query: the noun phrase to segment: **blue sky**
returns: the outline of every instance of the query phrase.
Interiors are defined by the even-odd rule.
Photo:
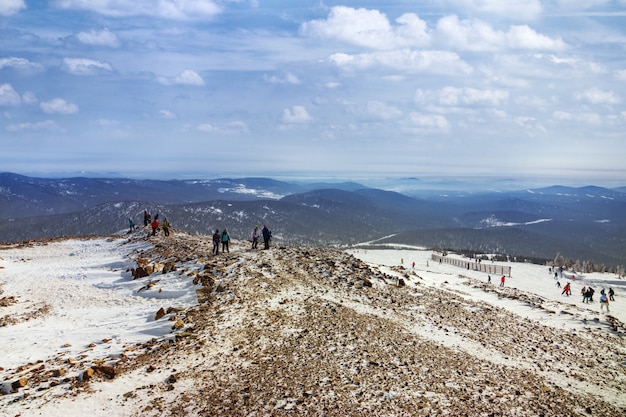
[[[540,178],[550,182],[574,181],[598,184],[626,184],[626,0],[434,0],[338,1],[190,0],[60,0],[48,1],[0,0],[0,171],[45,175],[90,173],[157,178],[236,176],[335,176],[343,178],[425,176]]]

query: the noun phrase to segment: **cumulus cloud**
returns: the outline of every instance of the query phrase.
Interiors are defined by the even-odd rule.
[[[41,108],[45,113],[54,114],[52,113],[61,114],[74,114],[79,111],[78,106],[72,103],[67,103],[64,99],[56,98],[49,101],[40,103]]]
[[[0,85],[0,106],[16,106],[21,104],[21,98],[19,94],[15,91],[11,84],[4,84]]]
[[[21,10],[26,8],[26,3],[22,0],[2,0],[0,3],[0,15],[5,16],[10,16],[17,13]]]
[[[97,1],[89,0],[57,0],[58,7],[69,9],[80,9],[87,10],[104,15],[118,17],[139,15],[178,20],[197,19],[209,18],[221,13],[221,8],[215,1],[209,0],[161,0],[157,2],[150,0],[120,1],[116,0],[101,0]]]
[[[468,87],[460,88],[449,86],[438,90],[427,90],[417,89],[415,96],[415,101],[420,104],[426,105],[433,104],[448,106],[461,106],[483,104],[494,106],[500,105],[508,99],[509,95],[508,91],[497,89],[490,89],[482,90]]]
[[[473,71],[471,66],[466,63],[454,52],[442,51],[419,51],[404,49],[395,51],[381,51],[377,52],[353,55],[342,53],[338,53],[334,54],[329,57],[330,62],[347,70],[364,70],[376,67],[386,67],[409,72],[425,72],[446,73],[451,74],[460,73],[467,74]]]
[[[507,32],[495,30],[492,26],[485,22],[477,19],[468,19],[460,20],[455,14],[441,18],[437,23],[436,31],[438,42],[454,49],[476,51],[493,51],[506,49],[541,50],[559,51],[566,49],[567,45],[560,39],[553,39],[537,32],[526,25],[516,26],[511,26]]]
[[[177,76],[168,78],[169,77],[159,77],[159,83],[166,85],[182,85],[199,86],[203,86],[205,83],[201,76],[196,72],[192,70],[185,70]]]
[[[88,45],[99,46],[118,47],[120,43],[118,36],[106,29],[99,31],[81,32],[76,35],[77,39],[82,43]]]
[[[82,58],[65,58],[64,61],[65,66],[68,72],[78,75],[91,75],[99,73],[101,71],[113,71],[109,64],[94,60]]]
[[[7,68],[15,69],[21,71],[40,71],[44,69],[44,68],[41,64],[35,63],[23,58],[13,57],[8,57],[6,58],[0,58],[0,70]]]
[[[426,22],[413,13],[408,13],[401,16],[395,21],[397,25],[393,26],[385,15],[379,11],[361,8],[357,9],[343,6],[332,7],[327,19],[314,20],[301,24],[300,33],[305,36],[326,40],[338,40],[346,43],[358,45],[375,49],[390,49],[409,46],[424,45],[428,43],[429,39]]]
[[[304,106],[295,105],[289,108],[283,110],[282,122],[286,124],[301,124],[308,123],[312,121],[312,117],[308,113]]]
[[[592,104],[617,104],[621,102],[621,98],[616,94],[612,91],[604,91],[594,87],[595,88],[588,89],[583,92],[578,93],[574,96],[579,100],[586,101]]]

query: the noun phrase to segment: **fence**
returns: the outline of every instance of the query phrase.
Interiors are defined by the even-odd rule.
[[[485,273],[497,275],[507,275],[511,278],[511,267],[509,266],[496,265],[474,261],[469,261],[461,259],[448,257],[433,253],[432,256],[432,260],[440,263],[444,263],[463,268],[470,270],[485,272]]]

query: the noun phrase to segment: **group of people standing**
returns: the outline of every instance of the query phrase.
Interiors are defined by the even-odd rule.
[[[212,236],[213,246],[213,254],[219,254],[220,243],[222,248],[222,253],[229,253],[229,248],[230,236],[226,228],[220,233],[219,229],[216,229]],[[271,232],[265,224],[261,230],[256,225],[252,233],[252,249],[257,249],[259,240],[262,237],[264,244],[264,249],[269,249],[269,244],[272,236]]]
[[[161,224],[159,221],[159,213],[155,214],[154,218],[152,219],[151,215],[144,209],[143,218],[143,225],[145,229],[149,224],[152,231],[151,235],[155,236],[160,229],[160,227],[163,231],[165,236],[170,236],[170,229],[171,225],[166,217]],[[128,218],[129,226],[129,234],[135,231],[136,227],[134,222],[132,218]]]
[[[229,248],[230,236],[226,228],[220,233],[219,229],[216,229],[212,237],[213,245],[213,254],[218,255],[219,251],[220,243],[222,246],[222,253],[226,252],[229,253]]]

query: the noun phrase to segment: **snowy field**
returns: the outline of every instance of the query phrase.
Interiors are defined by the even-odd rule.
[[[564,271],[563,276],[555,280],[554,275],[547,266],[516,262],[505,263],[501,262],[487,262],[487,263],[511,268],[511,276],[505,276],[505,286],[534,294],[555,302],[555,308],[560,310],[568,308],[582,312],[588,320],[598,319],[603,322],[603,314],[600,310],[599,298],[602,288],[607,292],[612,287],[615,294],[615,302],[609,302],[610,315],[626,323],[626,280],[614,274],[600,273],[581,274]],[[489,274],[434,261],[430,258],[434,252],[418,248],[390,247],[378,249],[357,249],[348,251],[356,257],[370,263],[390,267],[394,266],[412,269],[412,263],[415,262],[415,269],[419,275],[433,285],[445,285],[449,288],[455,286],[464,293],[471,290],[455,277],[461,275],[487,283]],[[501,299],[495,294],[477,290],[471,295],[487,303],[495,304],[522,315],[530,315],[528,309],[511,300]],[[535,318],[540,317],[546,322],[558,327],[579,327],[585,323],[573,321],[570,314],[557,314],[546,317],[545,312],[537,311]],[[583,303],[581,289],[590,285],[595,291],[592,303]],[[499,287],[501,275],[491,274],[491,285]],[[569,281],[571,289],[571,296],[562,295],[563,288]],[[465,260],[469,260],[454,253],[447,256]],[[556,285],[559,281],[561,288]]]
[[[165,306],[187,307],[197,304],[196,289],[189,278],[174,271],[156,278],[159,291],[146,291],[147,280],[134,280],[129,269],[136,266],[132,259],[150,247],[149,241],[107,238],[61,240],[26,246],[3,247],[0,252],[0,298],[3,302],[0,312],[0,348],[3,354],[0,360],[0,381],[3,381],[0,408],[10,407],[10,416],[91,416],[120,415],[108,411],[111,399],[123,395],[130,385],[158,383],[159,376],[143,373],[139,375],[124,375],[110,382],[99,382],[91,394],[82,394],[79,399],[69,398],[48,403],[45,395],[40,395],[27,406],[12,405],[11,381],[6,375],[14,375],[16,368],[41,361],[68,361],[75,357],[84,363],[131,354],[134,345],[156,338],[172,337],[172,322],[154,319],[156,311]],[[425,285],[457,291],[480,302],[497,305],[531,320],[538,320],[557,329],[574,329],[592,326],[609,332],[607,314],[600,311],[600,290],[614,288],[616,301],[610,303],[610,315],[626,323],[626,282],[615,275],[594,273],[559,279],[561,286],[570,281],[572,296],[563,295],[548,267],[523,263],[500,264],[511,268],[511,276],[506,277],[505,286],[538,295],[553,302],[554,315],[542,309],[533,309],[519,300],[499,297],[497,293],[464,284],[468,279],[486,283],[488,274],[433,261],[431,251],[417,248],[398,247],[375,249],[352,249],[348,252],[367,263],[379,265],[392,276],[400,276],[399,271],[406,269],[420,277]],[[593,303],[584,304],[580,292],[583,286],[592,286],[596,291]],[[446,345],[459,342],[445,334],[433,333],[429,336]],[[491,286],[500,286],[500,276],[491,275]],[[188,270],[201,267],[190,261]],[[617,404],[626,404],[626,398],[616,399]],[[408,288],[416,284],[407,281]]]

